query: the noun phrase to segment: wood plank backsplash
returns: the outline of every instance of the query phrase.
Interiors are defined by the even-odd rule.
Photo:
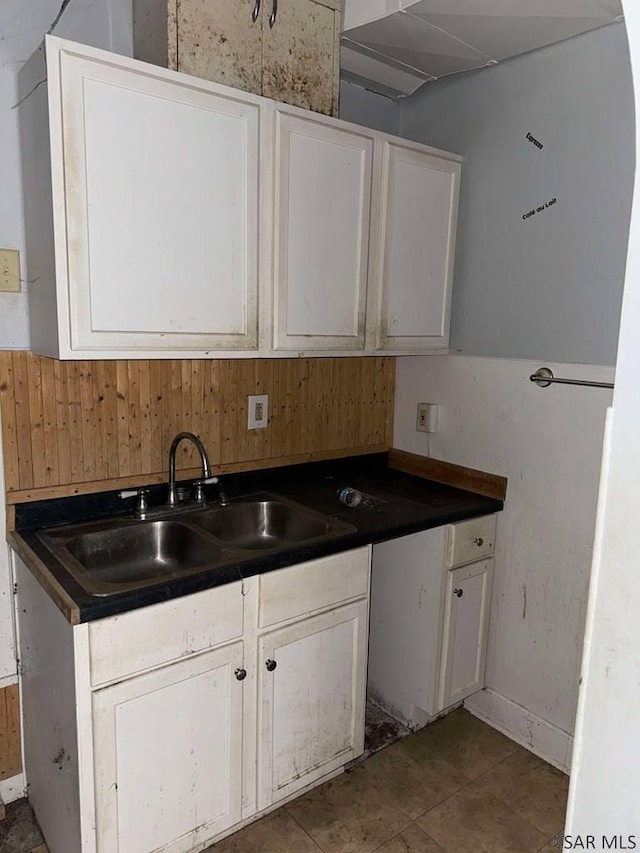
[[[395,359],[388,357],[290,359],[209,360],[57,361],[22,351],[4,351],[0,353],[0,401],[6,488],[9,503],[53,496],[166,481],[168,449],[173,435],[184,429],[195,433],[203,440],[213,468],[222,472],[388,449],[392,442]],[[266,429],[247,431],[247,395],[269,394],[269,424]],[[177,467],[185,477],[196,473],[200,461],[188,442],[181,444]]]

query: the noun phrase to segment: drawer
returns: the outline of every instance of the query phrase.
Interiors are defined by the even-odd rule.
[[[493,556],[495,539],[496,515],[490,515],[461,522],[454,524],[448,525],[448,532],[446,553],[445,560],[448,567],[456,566]]]
[[[296,565],[260,576],[259,581],[259,627],[263,628],[286,620],[318,611],[351,599],[368,595],[371,550],[370,546]]]
[[[135,610],[116,616],[89,623],[89,647],[91,683],[94,687],[140,672],[241,637],[243,633],[243,599],[241,581]]]

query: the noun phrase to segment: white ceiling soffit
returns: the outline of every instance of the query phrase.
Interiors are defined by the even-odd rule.
[[[410,94],[425,82],[439,77],[492,65],[501,60],[539,48],[622,19],[621,0],[346,0],[344,9],[341,67],[343,77],[387,96],[396,97]]]

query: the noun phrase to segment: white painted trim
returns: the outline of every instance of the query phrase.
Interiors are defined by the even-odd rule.
[[[18,775],[4,780],[0,780],[0,799],[6,804],[26,796],[26,780],[23,772]]]
[[[569,773],[573,743],[573,736],[534,714],[524,707],[488,688],[464,700],[464,706],[469,712],[565,773]]]

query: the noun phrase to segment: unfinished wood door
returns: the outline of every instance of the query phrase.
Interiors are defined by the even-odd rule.
[[[262,37],[263,17],[261,0],[177,0],[175,18],[174,49],[169,52],[170,67],[188,74],[258,94],[262,93]]]
[[[258,669],[259,756],[258,760],[259,808],[264,808],[288,796],[361,754],[364,748],[364,717],[366,696],[367,622],[368,607],[365,599],[267,633],[259,639]]]
[[[154,851],[187,851],[241,820],[242,748],[242,706],[243,684],[233,672],[243,664],[243,643],[238,642],[98,690],[93,696],[97,853],[150,853]]]
[[[329,115],[337,115],[338,107],[340,14],[335,3],[324,3],[308,0],[262,0],[263,14],[263,69],[262,94],[275,100]]]

